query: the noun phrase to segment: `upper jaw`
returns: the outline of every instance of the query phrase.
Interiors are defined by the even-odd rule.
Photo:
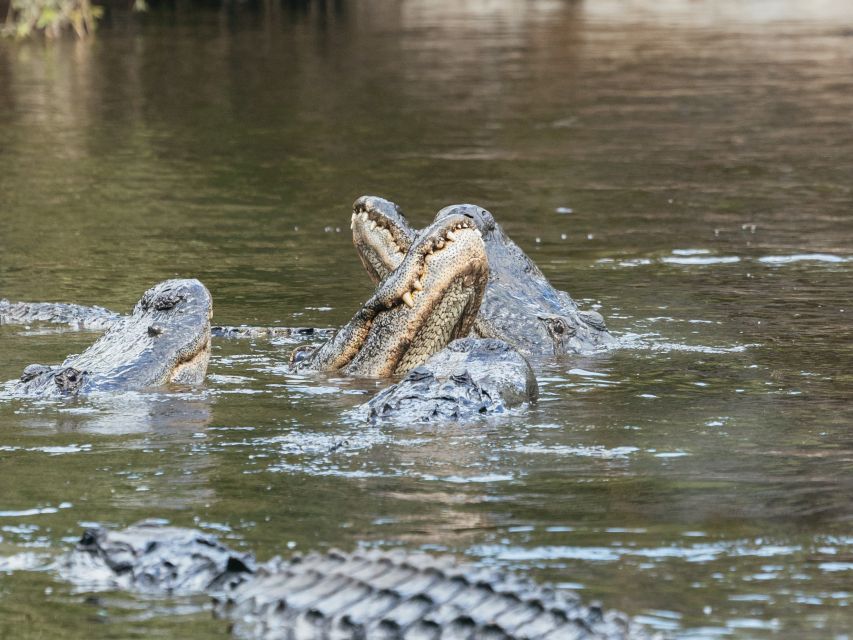
[[[493,216],[489,211],[479,206],[471,204],[455,204],[442,208],[436,215],[434,220],[438,221],[450,216],[461,215],[471,220],[485,238],[495,229],[496,224]]]
[[[351,220],[351,226],[353,233],[353,241],[362,263],[375,282],[379,282],[392,271],[399,266],[418,236],[418,232],[411,227],[400,209],[395,203],[377,196],[362,196],[354,202]],[[434,219],[436,223],[454,217],[463,217],[485,237],[495,230],[495,220],[488,211],[478,206],[469,204],[458,204],[446,207],[440,210]]]
[[[374,246],[391,242],[398,252],[405,254],[418,234],[409,224],[398,205],[388,200],[375,196],[363,196],[354,201],[351,222],[356,247],[362,244]],[[387,237],[375,236],[382,230],[387,233]]]

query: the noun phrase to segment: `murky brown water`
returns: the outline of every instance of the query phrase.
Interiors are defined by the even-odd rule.
[[[1,638],[225,637],[225,629],[188,602],[138,600],[123,594],[90,601],[37,568],[76,538],[86,522],[123,525],[151,516],[211,529],[265,557],[295,549],[381,545],[448,551],[478,563],[505,565],[603,600],[679,637],[847,637],[853,624],[853,441],[851,399],[853,348],[853,8],[843,1],[588,2],[378,2],[329,4],[329,9],[170,13],[118,18],[90,42],[0,44],[0,297],[73,301],[126,310],[154,282],[177,275],[202,278],[214,295],[217,322],[338,326],[372,290],[349,242],[349,203],[364,192],[396,199],[421,224],[447,203],[471,200],[489,208],[556,284],[605,314],[623,347],[606,355],[539,364],[542,400],[525,414],[463,429],[366,428],[340,416],[376,383],[286,375],[289,344],[218,343],[204,390],[51,404],[0,403],[0,572],[0,631]],[[91,342],[93,335],[1,327],[0,379],[14,378],[31,361],[55,362]]]

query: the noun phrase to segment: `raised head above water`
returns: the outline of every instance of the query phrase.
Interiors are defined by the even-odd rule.
[[[129,316],[123,316],[114,323],[107,332],[82,354],[69,357],[56,368],[39,365],[28,366],[19,382],[12,390],[13,394],[47,396],[74,395],[99,391],[135,390],[172,383],[199,385],[204,379],[210,354],[210,319],[212,315],[212,299],[204,284],[194,279],[164,281],[146,291]]]
[[[445,207],[434,217],[437,222],[452,216],[462,216],[481,232],[489,262],[489,281],[473,330],[482,337],[501,338],[527,355],[554,355],[589,352],[612,344],[613,339],[606,329],[602,316],[594,311],[581,311],[567,293],[554,289],[536,265],[506,234],[489,211],[475,205],[463,204]],[[371,277],[375,280],[396,267],[416,234],[396,204],[375,196],[364,196],[355,201],[352,218],[354,244]]]
[[[298,369],[341,370],[352,375],[379,376],[401,375],[419,365],[454,339],[466,335],[470,330],[479,307],[488,277],[488,263],[480,232],[466,216],[447,216],[428,227],[415,239],[398,265],[382,280],[373,296],[362,306],[350,322],[330,340],[311,353],[301,349],[294,353],[293,362]]]

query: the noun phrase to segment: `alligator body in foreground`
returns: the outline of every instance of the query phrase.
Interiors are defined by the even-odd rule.
[[[398,422],[435,422],[468,421],[487,415],[498,415],[536,399],[538,395],[538,386],[531,366],[521,354],[504,342],[494,339],[478,339],[469,337],[453,341],[446,348],[434,355],[422,365],[412,370],[399,382],[379,392],[356,412],[371,422],[393,421]]]
[[[56,564],[61,577],[91,590],[119,588],[160,595],[205,593],[213,596],[215,614],[231,621],[232,634],[243,639],[272,640],[558,640],[645,638],[645,634],[622,614],[582,604],[576,595],[545,588],[515,576],[460,565],[449,558],[399,552],[370,551],[317,553],[285,559],[275,558],[259,566],[250,554],[234,552],[213,537],[198,531],[143,523],[115,533],[102,528],[87,530],[74,550]]]
[[[479,312],[474,324],[474,330],[479,336],[504,340],[527,355],[556,355],[594,351],[613,344],[614,340],[607,330],[601,315],[594,311],[582,311],[566,292],[554,288],[531,259],[509,237],[488,211],[475,205],[461,204],[446,207],[436,214],[435,222],[451,216],[463,216],[470,220],[481,233],[485,245],[489,266],[489,279]],[[418,234],[409,224],[397,205],[380,197],[364,196],[354,202],[352,218],[353,241],[363,264],[375,282],[384,277],[402,261]]]
[[[116,391],[135,390],[172,383],[199,384],[204,380],[210,355],[210,318],[212,314],[212,301],[209,292],[197,279],[165,281],[146,291],[130,315],[121,317],[91,346],[80,355],[69,356],[60,366],[30,365],[25,369],[19,382],[8,385],[12,395],[47,397],[89,393],[99,391]]]

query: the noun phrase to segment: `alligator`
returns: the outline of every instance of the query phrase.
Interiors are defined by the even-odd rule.
[[[595,351],[612,345],[614,340],[606,328],[603,317],[595,311],[582,311],[567,293],[555,289],[529,257],[506,234],[490,212],[476,205],[464,204],[445,207],[436,214],[436,221],[461,215],[471,220],[483,236],[489,264],[489,281],[473,329],[478,336],[502,339],[527,355],[557,355]],[[388,200],[374,196],[361,196],[353,205],[352,221],[353,241],[365,268],[374,281],[379,281],[400,264],[417,236],[417,231],[410,226],[399,206]]]
[[[434,355],[422,365],[413,369],[399,382],[381,391],[354,411],[356,415],[370,422],[403,421],[415,423],[467,421],[486,415],[498,415],[536,399],[538,395],[538,386],[531,366],[519,352],[500,340],[468,337],[453,341],[446,348]]]
[[[361,550],[350,553],[333,550],[258,563],[251,554],[233,551],[213,536],[197,530],[166,526],[159,521],[146,521],[117,532],[98,527],[87,529],[74,549],[55,563],[59,576],[88,591],[123,589],[158,596],[207,594],[213,598],[215,615],[230,622],[232,635],[249,640],[545,640],[646,638],[644,630],[622,613],[604,610],[596,604],[584,605],[576,594],[544,587],[518,576],[459,564],[451,558],[404,551]]]
[[[411,228],[397,205],[379,197],[365,196],[354,202],[352,219],[353,241],[370,276],[379,283],[375,293],[357,312],[351,321],[316,349],[302,347],[293,352],[290,365],[297,371],[313,370],[336,371],[359,376],[404,375],[423,364],[452,340],[471,334],[500,341],[469,351],[453,349],[415,371],[367,404],[369,420],[404,419],[419,421],[468,419],[476,415],[498,413],[536,397],[536,387],[527,362],[514,349],[528,355],[560,354],[607,346],[612,340],[599,313],[581,311],[566,293],[554,289],[524,252],[508,238],[489,212],[474,205],[454,205],[441,210],[432,224],[418,234]],[[82,328],[106,324],[112,327],[101,340],[109,341],[133,324],[133,316],[125,318],[101,308],[87,308],[74,305],[13,305],[4,301],[0,303],[0,321],[54,320],[61,322],[76,321]],[[73,358],[58,369],[27,367],[18,390],[27,393],[77,393],[87,388],[105,388]],[[255,337],[294,334],[287,328],[221,327],[216,333],[223,336]],[[323,335],[319,330],[303,329],[296,335]],[[490,358],[497,368],[491,372],[488,362]]]
[[[10,324],[19,325],[27,325],[37,323],[63,324],[81,330],[103,331],[110,328],[120,320],[122,315],[99,306],[85,306],[76,304],[60,303],[40,303],[12,302],[6,299],[0,299],[0,325]]]
[[[330,339],[316,349],[300,348],[293,352],[291,363],[296,370],[340,371],[355,376],[383,376],[402,375],[424,362],[454,339],[468,334],[480,304],[488,277],[488,264],[481,234],[468,217],[461,215],[447,215],[424,229],[408,248],[406,256],[379,284],[372,297],[359,308],[352,320]]]
[[[119,323],[123,317],[120,313],[96,305],[92,306],[55,302],[13,302],[7,299],[0,299],[0,326],[11,325],[51,324],[62,325],[75,330],[104,331]],[[330,337],[335,329],[307,327],[255,326],[247,325],[215,325],[210,327],[211,338],[253,339]]]
[[[204,380],[210,355],[210,320],[212,313],[212,298],[202,283],[194,279],[163,281],[145,292],[130,315],[121,317],[93,344],[81,354],[70,356],[59,366],[29,365],[24,371],[19,381],[9,384],[11,395],[34,396],[60,396],[84,394],[99,391],[135,390],[172,383],[199,384]]]

